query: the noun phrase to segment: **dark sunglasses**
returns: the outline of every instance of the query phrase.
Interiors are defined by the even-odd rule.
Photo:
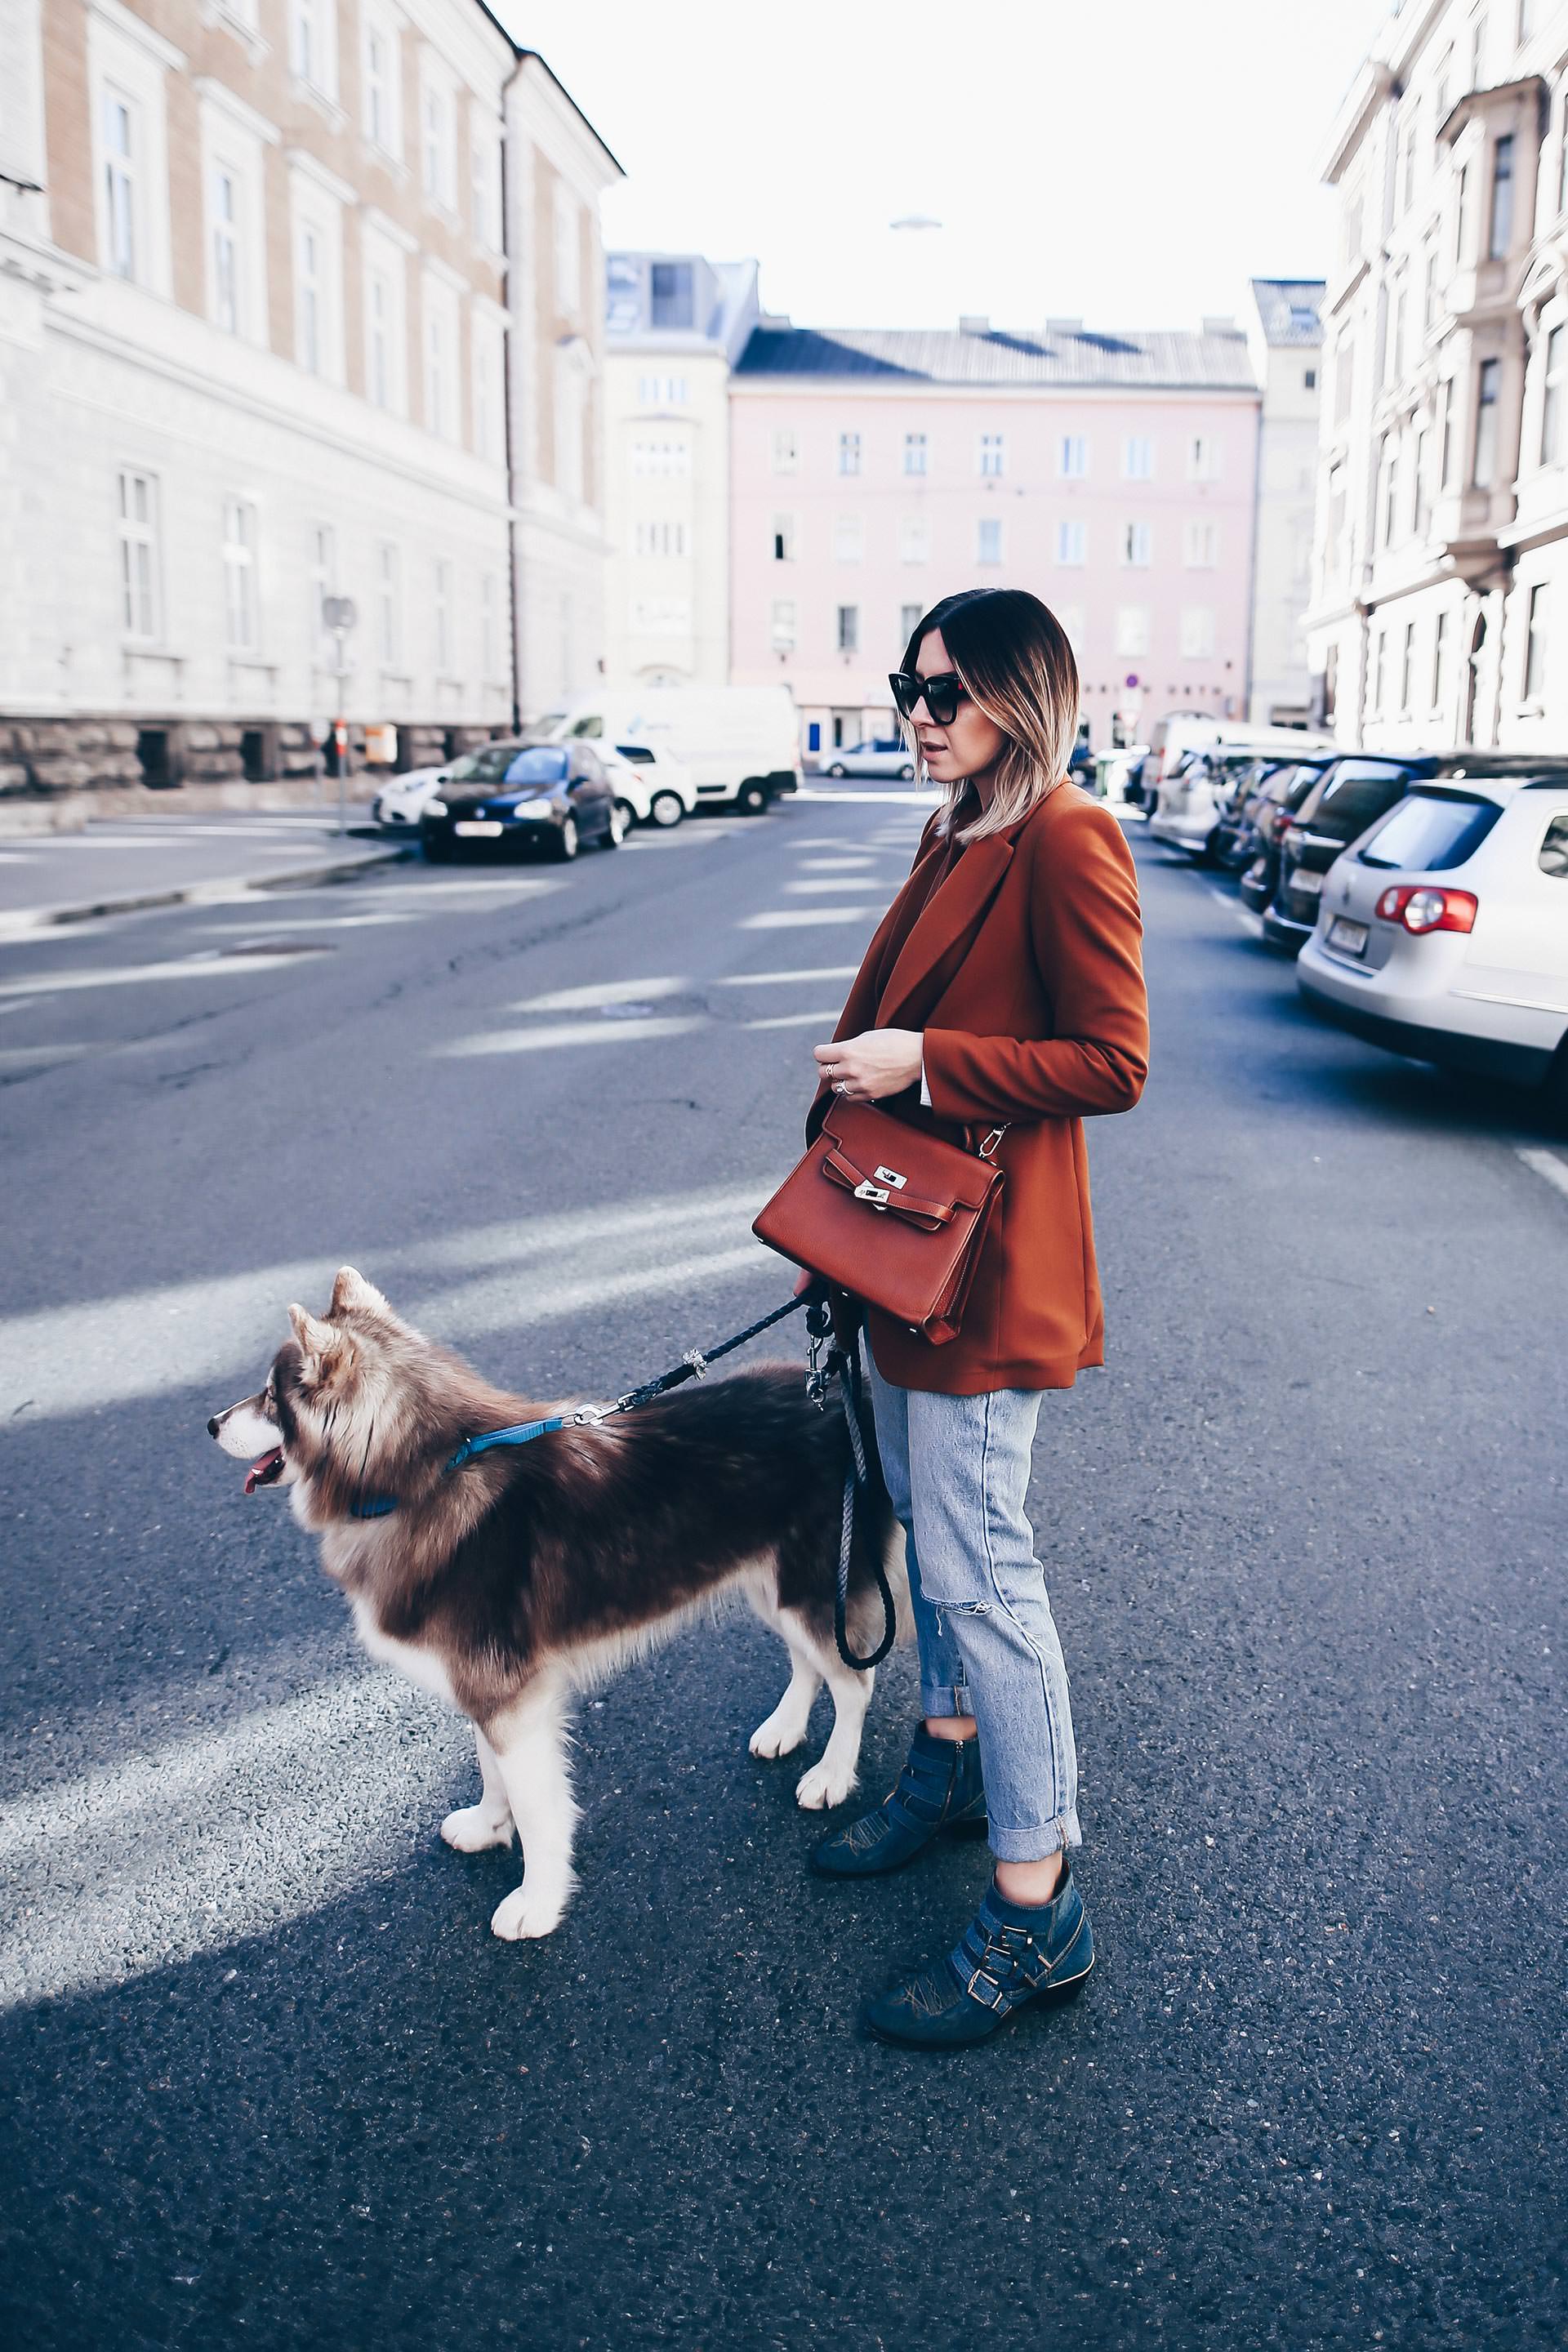
[[[923,698],[931,723],[946,726],[954,720],[959,705],[966,693],[955,671],[925,677],[901,671],[889,674],[889,682],[896,706],[902,718],[912,720],[918,706]]]

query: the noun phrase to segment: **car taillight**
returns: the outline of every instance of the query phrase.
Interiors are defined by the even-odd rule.
[[[1428,886],[1392,886],[1378,899],[1375,911],[1382,919],[1402,924],[1408,931],[1418,935],[1439,930],[1466,933],[1472,932],[1479,905],[1475,896],[1468,892]]]

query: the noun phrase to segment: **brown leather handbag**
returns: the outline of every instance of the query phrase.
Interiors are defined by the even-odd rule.
[[[833,1099],[815,1142],[752,1223],[756,1236],[781,1254],[900,1320],[937,1346],[956,1338],[988,1224],[1000,1195],[1004,1174],[994,1156],[1006,1126],[994,1127],[975,1151],[966,1150],[865,1103]]]

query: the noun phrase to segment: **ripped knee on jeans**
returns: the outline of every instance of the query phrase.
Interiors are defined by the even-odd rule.
[[[939,1636],[942,1629],[942,1620],[944,1612],[959,1616],[976,1616],[991,1613],[991,1603],[979,1601],[950,1601],[931,1602],[936,1619],[936,1627]]]

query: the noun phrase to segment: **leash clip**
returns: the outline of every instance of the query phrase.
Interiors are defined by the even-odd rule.
[[[681,1361],[690,1366],[695,1376],[700,1379],[704,1376],[708,1368],[709,1359],[698,1349],[689,1349],[682,1354]]]

